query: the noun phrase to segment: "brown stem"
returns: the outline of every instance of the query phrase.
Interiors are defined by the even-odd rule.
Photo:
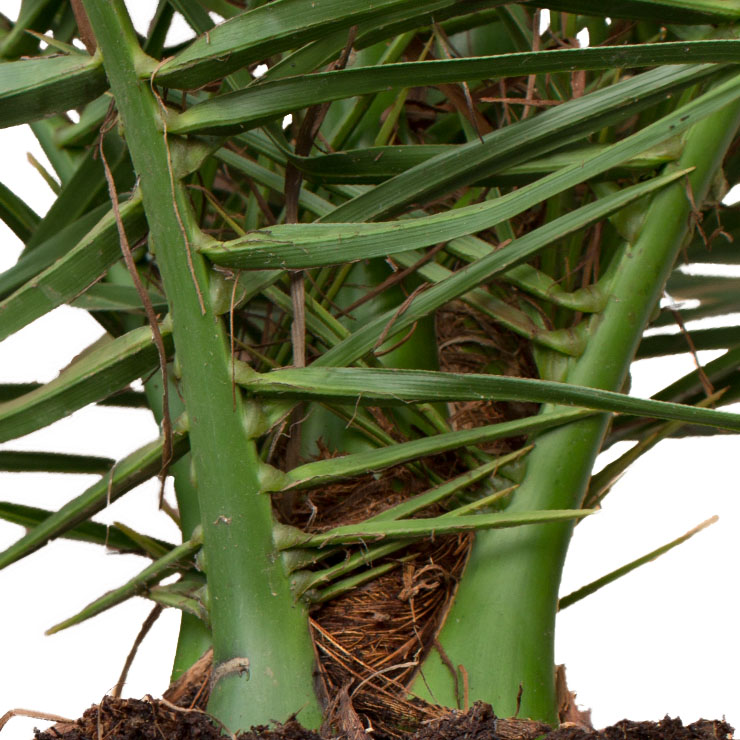
[[[90,55],[94,54],[97,48],[97,42],[86,12],[84,8],[81,0],[70,0],[77,25],[80,39],[83,43]]]

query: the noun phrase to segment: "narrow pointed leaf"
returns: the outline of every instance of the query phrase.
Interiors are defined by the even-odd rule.
[[[718,521],[718,516],[713,516],[680,537],[623,566],[561,598],[558,603],[559,611],[568,607],[641,566],[656,559],[689,539],[704,529]]]
[[[573,405],[605,411],[679,421],[722,428],[740,433],[740,414],[630,397],[620,393],[544,380],[488,375],[390,369],[337,368],[318,368],[314,365],[307,368],[277,370],[266,374],[238,373],[237,381],[253,393],[268,397],[287,398],[344,400],[349,403],[393,405],[420,402],[461,401],[521,401]]]
[[[62,186],[71,180],[84,155],[81,151],[61,147],[56,140],[57,132],[69,125],[65,117],[57,113],[57,115],[31,123],[30,128],[48,159]]]
[[[577,357],[585,350],[586,334],[581,328],[545,330],[524,311],[496,297],[483,286],[471,290],[460,296],[461,300],[501,325],[541,346],[548,347],[562,354]],[[555,285],[553,291],[541,296],[554,282],[549,279],[532,281],[528,265],[524,264],[508,270],[501,276],[501,280],[509,281],[544,298],[560,305],[571,307],[576,306],[576,310],[591,312],[600,310],[606,302],[606,295],[599,291],[598,285],[572,293],[567,293]],[[439,283],[451,276],[453,271],[436,262],[428,262],[414,269],[418,277],[431,284]],[[475,237],[464,237],[448,242],[447,251],[456,254],[462,245],[473,242],[485,249],[484,255],[495,251],[492,246]],[[396,254],[393,260],[401,266],[407,268],[417,265],[423,254],[414,250]],[[512,274],[521,269],[531,279],[511,279]]]
[[[698,370],[694,369],[658,392],[653,397],[658,400],[677,400],[683,403],[697,403],[706,397]],[[735,347],[704,365],[702,369],[711,384],[720,389],[732,385],[733,381],[737,381],[740,358],[740,348]],[[725,393],[721,400],[723,404],[730,402],[728,398],[729,394]]]
[[[311,588],[314,584],[314,580],[309,577],[306,581],[309,585],[303,589],[312,603],[324,603],[374,579],[400,565],[407,560],[412,559],[414,555],[409,555],[375,567],[367,569],[358,574],[339,580],[318,592]],[[357,560],[352,560],[359,555],[365,562],[369,562],[373,559],[391,554],[405,547],[411,540],[403,540],[369,547],[364,546],[361,552],[347,558],[340,566],[352,564],[357,567]],[[450,517],[457,514],[457,512],[450,512],[442,517]],[[502,493],[509,493],[511,490]]]
[[[599,15],[637,20],[645,20],[666,23],[679,23],[694,24],[718,22],[724,20],[736,20],[740,15],[740,4],[735,0],[620,0],[616,2],[602,3],[597,7],[589,0],[555,0],[548,5],[552,10],[592,15],[596,12]],[[540,7],[533,2],[526,2],[527,6]]]
[[[380,469],[437,453],[514,436],[526,435],[553,428],[588,416],[591,412],[568,410],[549,413],[512,421],[482,426],[475,429],[454,431],[364,452],[304,464],[288,472],[287,479],[292,482],[288,487],[306,488],[318,486],[331,481]]]
[[[478,140],[457,147],[456,151],[434,157],[379,185],[339,207],[322,221],[347,222],[378,220],[399,213],[409,205],[430,200],[472,183],[492,173],[563,147],[604,126],[615,123],[632,112],[658,102],[693,81],[698,83],[708,74],[717,73],[717,67],[699,65],[695,67],[662,67],[636,76],[493,132]],[[601,155],[597,154],[581,163],[585,170],[582,181],[608,170],[686,130],[698,120],[737,98],[740,79],[730,80],[609,148]],[[569,167],[564,173],[553,173],[552,177],[571,172]]]
[[[8,296],[0,304],[0,341],[62,304],[71,301],[100,279],[108,268],[121,258],[118,232],[113,214],[109,213],[69,252]],[[129,239],[133,242],[146,233],[146,221],[141,203],[137,198],[122,204],[121,215]]]
[[[446,144],[438,145],[399,145],[352,150],[309,157],[288,156],[290,160],[311,182],[320,183],[377,184],[400,174],[437,156],[449,154],[457,145]],[[606,145],[590,145],[545,155],[494,173],[471,184],[478,186],[490,186],[508,184],[524,184],[552,172],[582,161],[605,149]],[[647,169],[651,170],[676,159],[676,153],[665,146],[632,158],[621,165],[619,171],[606,174],[604,179]]]
[[[0,450],[0,470],[8,472],[37,472],[83,474],[104,474],[109,471],[115,461],[111,459],[102,457],[46,452]]]
[[[272,189],[282,195],[285,185],[285,177],[266,168],[228,149],[222,148],[216,152],[216,157],[230,167],[246,175],[253,180]],[[334,209],[335,205],[305,188],[301,188],[299,195],[299,206],[319,216],[327,214]]]
[[[186,21],[197,34],[201,34],[211,30],[215,25],[213,20],[200,2],[195,2],[192,0],[172,0],[171,4],[175,10],[182,14]]]
[[[0,63],[0,128],[12,126],[32,121],[85,104],[102,94],[108,88],[100,57],[77,55],[57,55]]]
[[[740,286],[740,278],[728,276],[716,276],[692,275],[676,271],[670,277],[666,287],[667,292],[678,302],[691,299],[706,301],[713,298],[718,294],[722,296],[736,295]]]
[[[134,391],[130,389],[124,389],[113,394],[109,397],[97,402],[102,405],[114,406],[132,408],[149,408],[147,403],[145,394],[140,391]],[[11,384],[0,384],[0,403],[15,399],[40,388],[44,385],[40,383],[13,383]]]
[[[114,526],[116,527],[138,545],[142,552],[146,553],[151,559],[157,559],[163,556],[172,549],[172,546],[163,547],[157,540],[141,533],[121,522],[115,521]]]
[[[592,508],[598,506],[624,472],[638,459],[664,439],[674,436],[676,432],[684,426],[681,422],[674,421],[661,424],[650,434],[640,440],[618,458],[607,465],[591,477],[588,489],[584,499],[584,506]],[[720,391],[699,402],[696,406],[705,407],[713,407],[722,396],[724,392]]]
[[[36,276],[70,251],[88,234],[109,210],[108,205],[101,205],[65,227],[30,251],[23,252],[15,265],[0,274],[0,299],[4,299],[32,278]]]
[[[91,521],[83,521],[73,527],[65,530],[60,536],[66,539],[91,543],[122,552],[147,555],[146,551],[133,539],[128,536],[125,532],[115,525],[110,526]],[[0,502],[0,519],[31,529],[40,525],[56,513],[44,509],[7,502]],[[160,540],[154,540],[159,548],[166,552],[170,550],[175,546]]]
[[[533,448],[529,446],[506,455],[502,456],[464,473],[442,484],[420,494],[414,496],[372,517],[367,521],[382,521],[409,517],[435,503],[442,501],[487,476],[494,475],[500,467],[520,458]],[[456,512],[449,512],[451,516]]]
[[[656,63],[657,57],[662,56],[666,64],[685,63],[691,56],[698,61],[734,61],[739,58],[740,41],[703,42],[704,46],[692,47],[691,42],[683,43],[544,51],[473,58],[401,63],[341,70],[256,84],[245,89],[208,99],[171,118],[167,128],[174,133],[208,133],[244,131],[304,107],[394,88],[455,83],[475,79],[496,79],[501,77],[579,69],[601,69],[624,66],[646,66]],[[712,70],[695,67],[697,79]],[[608,97],[609,89],[603,95],[595,94],[582,99]],[[640,64],[635,62],[649,46],[649,51]]]
[[[460,475],[442,484],[417,495],[402,503],[368,519],[367,521],[384,521],[408,517],[434,503],[442,501],[452,496],[483,478],[494,474],[498,467],[507,461],[519,457],[526,452],[527,448],[508,455]],[[388,555],[403,547],[405,543],[394,542],[363,549],[359,552],[347,556],[340,562],[321,570],[303,574],[296,596],[300,596],[304,591],[332,581],[380,558]],[[331,549],[326,549],[320,553],[312,552],[285,553],[286,565],[292,570],[313,565],[331,554]],[[465,512],[454,510],[441,516],[455,516]]]
[[[150,565],[121,587],[107,593],[90,604],[74,616],[58,624],[47,630],[46,634],[53,634],[95,616],[112,607],[130,598],[175,571],[181,563],[190,559],[200,548],[202,544],[202,534],[199,530],[190,540],[174,548],[164,556]]]
[[[71,364],[54,380],[20,397],[0,404],[0,441],[6,441],[24,435],[48,425],[90,403],[102,400],[114,392],[154,370],[158,365],[157,351],[153,341],[151,329],[145,326],[104,344]],[[161,331],[167,347],[172,348],[170,330],[162,326]]]
[[[540,189],[536,184],[529,187],[524,195],[520,189],[498,199],[418,218],[387,222],[349,224],[317,223],[273,226],[220,245],[201,249],[202,253],[215,263],[240,269],[262,269],[267,268],[298,269],[342,263],[377,257],[384,257],[450,240],[489,228],[531,206],[533,200],[543,200],[536,192]],[[611,197],[616,198],[612,208],[617,209],[633,198],[638,198],[685,175],[689,170],[671,172],[623,190]],[[495,252],[500,257],[508,250],[516,251],[513,243]]]
[[[420,294],[400,314],[394,309],[370,321],[344,341],[329,350],[315,361],[314,365],[348,365],[372,350],[380,338],[392,325],[394,333],[401,331],[446,303],[465,294],[491,279],[494,275],[516,266],[549,244],[619,209],[638,196],[639,190],[634,190],[650,182],[636,185],[600,199],[551,221],[500,249],[456,272]],[[568,172],[567,176],[582,177],[588,169],[588,163],[584,163],[581,173]],[[542,185],[550,178],[544,178],[531,186]],[[534,193],[528,189],[528,196]],[[556,178],[564,173],[557,173]]]
[[[316,604],[324,603],[356,589],[364,584],[372,582],[382,575],[391,571],[401,566],[405,562],[413,558],[413,556],[405,556],[397,559],[366,570],[337,582],[323,589],[317,593],[310,594],[309,599],[311,603]]]
[[[24,526],[36,525],[29,532],[0,554],[0,570],[37,550],[49,541],[66,533],[97,513],[129,491],[158,473],[161,467],[162,455],[162,440],[156,440],[122,459],[112,468],[110,472],[56,512],[51,512],[42,520],[36,520]],[[173,442],[173,460],[177,460],[189,450],[187,434],[180,431],[175,434]]]
[[[414,539],[484,529],[505,528],[530,524],[544,523],[579,519],[594,513],[594,510],[583,510],[557,510],[530,512],[483,514],[465,516],[371,522],[339,527],[320,534],[306,534],[296,531],[294,542],[277,545],[282,549],[293,547],[322,547],[341,544],[363,544],[386,539]]]
[[[0,219],[24,242],[28,239],[40,220],[39,216],[26,203],[0,181]]]
[[[643,359],[668,355],[685,353],[690,350],[689,339],[696,350],[721,349],[726,349],[740,345],[740,326],[729,326],[689,331],[688,337],[682,333],[654,335],[647,337],[641,342],[637,355],[637,359]]]
[[[731,403],[737,399],[740,392],[740,383],[737,370],[740,363],[740,348],[734,348],[703,366],[703,371],[705,376],[713,386],[723,391],[720,401],[724,404]],[[653,399],[664,401],[670,401],[686,404],[699,404],[706,396],[702,380],[697,370],[693,370],[654,394]],[[636,433],[640,439],[654,431],[655,421],[624,418],[616,418],[607,441],[611,444],[624,438],[632,438]],[[701,433],[701,427],[683,427],[686,432]]]
[[[189,571],[173,584],[155,586],[146,590],[145,597],[167,607],[173,607],[197,617],[207,625],[209,624],[209,616],[208,611],[202,599],[202,595],[206,585],[205,577],[195,571]]]
[[[727,284],[723,285],[718,279],[717,293],[704,299],[698,306],[689,308],[680,307],[680,315],[684,323],[717,317],[725,316],[733,311],[731,307],[737,295],[736,288]],[[664,310],[661,314],[652,324],[652,328],[674,327],[676,323],[675,315],[669,310]]]
[[[108,112],[112,98],[108,92],[88,104],[81,113],[79,123],[71,124],[56,132],[55,140],[58,146],[63,148],[72,147],[78,147],[88,143],[98,134]]]
[[[143,314],[144,310],[142,302],[137,290],[133,286],[117,285],[109,283],[97,283],[91,287],[83,294],[70,303],[75,307],[91,311],[102,311],[133,312]],[[152,305],[156,313],[167,313],[168,305],[165,298],[161,294],[151,291],[147,291]]]
[[[156,83],[169,87],[195,88],[275,54],[324,37],[333,32],[376,18],[381,18],[393,9],[418,9],[418,0],[381,0],[371,3],[360,0],[322,0],[308,4],[301,0],[280,0],[241,14],[219,25],[197,39],[181,52],[157,70]],[[436,9],[455,4],[455,0],[426,1],[430,15]]]
[[[31,55],[38,51],[39,40],[27,31],[42,31],[48,28],[59,5],[59,0],[24,0],[20,5],[20,11],[16,22],[2,40],[0,47],[0,57],[11,59],[24,55]]]
[[[77,167],[71,178],[63,183],[61,192],[41,221],[26,245],[26,251],[34,250],[40,244],[54,236],[65,227],[79,219],[91,210],[104,203],[109,203],[108,188],[98,147],[91,147]],[[123,194],[135,190],[135,178],[123,139],[113,130],[104,136],[104,150],[106,159],[113,175],[117,190],[121,195],[120,200],[124,200]],[[130,200],[135,202],[140,196],[136,191]]]

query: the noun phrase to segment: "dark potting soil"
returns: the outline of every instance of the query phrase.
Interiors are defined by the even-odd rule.
[[[636,722],[625,720],[599,731],[588,731],[579,726],[566,724],[555,730],[543,724],[515,718],[497,718],[489,704],[478,702],[466,712],[454,710],[439,718],[425,723],[415,733],[407,735],[407,740],[534,740],[540,736],[545,740],[732,740],[734,729],[727,722],[718,720],[700,720],[685,727],[680,719],[667,717],[657,722]],[[35,740],[220,740],[227,735],[202,710],[181,708],[169,702],[148,698],[144,700],[106,698],[103,702],[88,709],[80,719],[73,723],[57,725],[43,732],[36,731]],[[249,732],[240,734],[238,740],[383,740],[377,733],[367,733],[359,727],[350,728],[344,733],[329,732],[321,734],[305,729],[294,719],[282,725],[255,727]]]

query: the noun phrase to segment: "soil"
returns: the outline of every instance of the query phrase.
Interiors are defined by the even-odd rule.
[[[407,734],[403,740],[534,740],[540,736],[545,740],[732,740],[734,729],[725,721],[703,719],[684,727],[680,719],[666,717],[658,722],[636,722],[625,720],[599,731],[586,729],[573,723],[566,723],[554,730],[543,724],[515,718],[497,718],[489,704],[478,702],[466,712],[452,710],[436,719],[426,722],[414,733]],[[224,737],[223,731],[203,710],[180,707],[166,700],[115,699],[107,697],[103,702],[88,709],[80,719],[70,724],[58,724],[43,732],[36,731],[34,740],[219,740]],[[253,727],[250,732],[240,734],[235,740],[357,740],[380,737],[365,732],[361,725],[339,734],[327,731],[321,734],[305,729],[294,719],[282,725]]]

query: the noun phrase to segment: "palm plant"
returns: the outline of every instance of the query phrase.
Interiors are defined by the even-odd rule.
[[[136,595],[183,610],[174,679],[214,647],[209,711],[232,730],[292,715],[314,728],[348,685],[356,707],[372,717],[374,690],[398,708],[393,721],[409,728],[435,706],[458,707],[482,698],[501,714],[557,721],[553,637],[560,573],[574,524],[594,510],[630,462],[665,437],[740,431],[740,416],[710,408],[738,399],[738,327],[646,336],[646,330],[677,322],[661,296],[694,303],[679,322],[732,312],[735,281],[690,275],[681,264],[735,262],[736,209],[720,205],[725,177],[736,180],[740,79],[732,63],[740,57],[732,29],[740,4],[710,0],[635,0],[592,7],[575,0],[551,2],[551,25],[543,35],[535,4],[479,0],[273,0],[160,0],[147,36],[136,35],[123,0],[24,0],[17,23],[0,17],[0,119],[4,127],[30,121],[61,183],[54,207],[41,219],[7,187],[0,188],[0,215],[27,246],[17,265],[0,276],[0,340],[65,302],[87,309],[108,333],[49,384],[1,387],[0,441],[13,440],[92,403],[147,405],[160,423],[161,437],[104,470],[99,481],[57,512],[2,502],[0,517],[26,525],[27,533],[0,556],[4,568],[59,536],[84,539],[152,559],[139,575],[52,629],[68,627]],[[125,527],[104,528],[91,518],[109,502],[154,476],[174,476],[177,506],[161,503],[181,527],[183,544],[162,542]],[[645,401],[627,395],[630,363],[635,359],[713,348],[727,352]],[[372,610],[389,592],[406,630],[383,655],[363,643],[355,654],[329,626],[342,610],[380,631],[391,616]],[[0,459],[5,469],[85,470],[100,465],[88,457],[5,452]],[[198,36],[178,49],[163,44],[176,9]],[[591,475],[596,454],[622,439],[634,446],[598,475]],[[591,48],[579,49],[573,36],[586,26]],[[175,584],[157,585],[174,571],[182,575]],[[76,124],[63,114],[73,107],[81,112]]]

